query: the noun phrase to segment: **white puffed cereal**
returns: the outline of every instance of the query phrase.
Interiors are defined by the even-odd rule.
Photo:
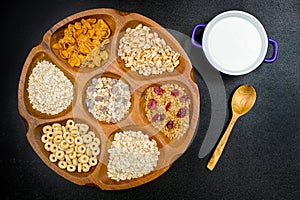
[[[139,74],[146,76],[160,74],[167,72],[172,72],[178,66],[180,62],[179,60],[180,54],[172,50],[165,40],[160,38],[157,32],[151,32],[150,28],[139,23],[134,29],[130,28],[126,29],[125,33],[120,40],[119,45],[118,51],[118,55],[124,62],[126,67],[131,69]]]

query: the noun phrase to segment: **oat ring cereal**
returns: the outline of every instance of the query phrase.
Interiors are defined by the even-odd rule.
[[[89,130],[88,124],[76,123],[72,120],[67,120],[66,124],[65,126],[58,123],[53,123],[51,127],[51,125],[45,125],[42,129],[42,133],[41,140],[44,144],[45,150],[52,153],[49,156],[50,162],[55,163],[58,161],[58,168],[65,169],[69,172],[75,172],[77,169],[77,172],[87,172],[92,168],[90,167],[96,166],[98,162],[97,157],[100,153],[100,139],[96,137],[95,133]],[[90,137],[88,141],[82,139],[85,135]],[[71,130],[76,137],[74,137],[70,134],[69,130]],[[90,145],[92,148],[91,150]],[[81,132],[78,131],[81,130]]]

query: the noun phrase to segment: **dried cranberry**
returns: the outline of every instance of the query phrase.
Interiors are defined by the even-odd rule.
[[[151,122],[152,124],[153,122],[154,124],[155,120],[156,122],[159,116],[159,114],[157,113],[152,117]]]
[[[169,121],[166,126],[167,126],[168,129],[172,129],[174,126],[174,122],[173,121]]]
[[[177,117],[182,118],[186,115],[186,108],[180,108],[177,114]]]
[[[165,108],[166,112],[167,111],[169,110],[171,106],[171,102],[168,102]]]
[[[155,109],[156,105],[156,101],[154,99],[150,99],[148,104],[148,108],[151,110]]]
[[[160,118],[159,116],[160,121],[163,121],[165,118],[166,117],[165,114],[160,114]]]
[[[171,91],[171,95],[175,97],[177,97],[179,94],[179,90],[177,89],[175,89]]]
[[[163,94],[164,91],[161,87],[157,86],[154,88],[154,92],[159,95]]]
[[[182,95],[184,96],[180,97],[180,101],[182,102],[186,102],[189,98],[189,96],[187,95]]]

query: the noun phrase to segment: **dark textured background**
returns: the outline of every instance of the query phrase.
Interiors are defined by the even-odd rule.
[[[46,0],[36,1],[29,0],[25,1],[9,1],[1,7],[1,45],[2,49],[1,64],[1,101],[0,140],[1,154],[0,159],[1,179],[5,187],[1,187],[0,199],[300,199],[300,130],[299,65],[300,46],[299,38],[300,4],[298,0],[272,1],[254,0],[250,1],[238,0],[219,1],[213,0],[173,1],[169,0],[159,1],[152,1],[122,0],[118,1],[76,0]],[[263,64],[250,74],[236,77],[221,75],[224,81],[228,102],[234,90],[241,84],[247,83],[252,85],[256,88],[258,97],[255,105],[249,113],[238,121],[217,166],[212,173],[205,168],[209,156],[199,160],[198,153],[209,124],[210,108],[210,101],[205,83],[198,76],[201,99],[200,125],[195,139],[190,147],[183,156],[178,159],[166,173],[151,182],[135,188],[121,191],[102,191],[93,187],[84,187],[76,185],[64,179],[56,174],[45,165],[34,152],[26,140],[24,124],[18,113],[17,106],[17,87],[23,64],[31,48],[38,44],[44,33],[60,20],[75,13],[88,9],[106,7],[127,11],[138,12],[160,23],[164,27],[190,35],[194,25],[198,23],[206,23],[216,15],[224,11],[235,9],[243,10],[252,14],[259,19],[266,29],[268,36],[278,41],[279,45],[279,52],[277,62],[270,64]],[[230,113],[228,109],[226,124],[228,123]]]

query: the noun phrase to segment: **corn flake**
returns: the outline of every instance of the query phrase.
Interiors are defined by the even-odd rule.
[[[101,57],[97,61],[97,65],[89,65],[89,67],[92,67],[100,65],[101,61],[108,59],[108,53],[104,50],[104,46],[109,43],[109,38],[111,34],[111,31],[107,23],[102,19],[89,18],[87,19],[83,19],[79,22],[75,22],[74,24],[68,24],[68,27],[64,31],[64,36],[56,43],[52,47],[58,50],[59,54],[63,59],[67,60],[69,64],[73,67],[87,67],[87,64],[82,65],[87,57],[96,47],[100,46],[101,50]]]

